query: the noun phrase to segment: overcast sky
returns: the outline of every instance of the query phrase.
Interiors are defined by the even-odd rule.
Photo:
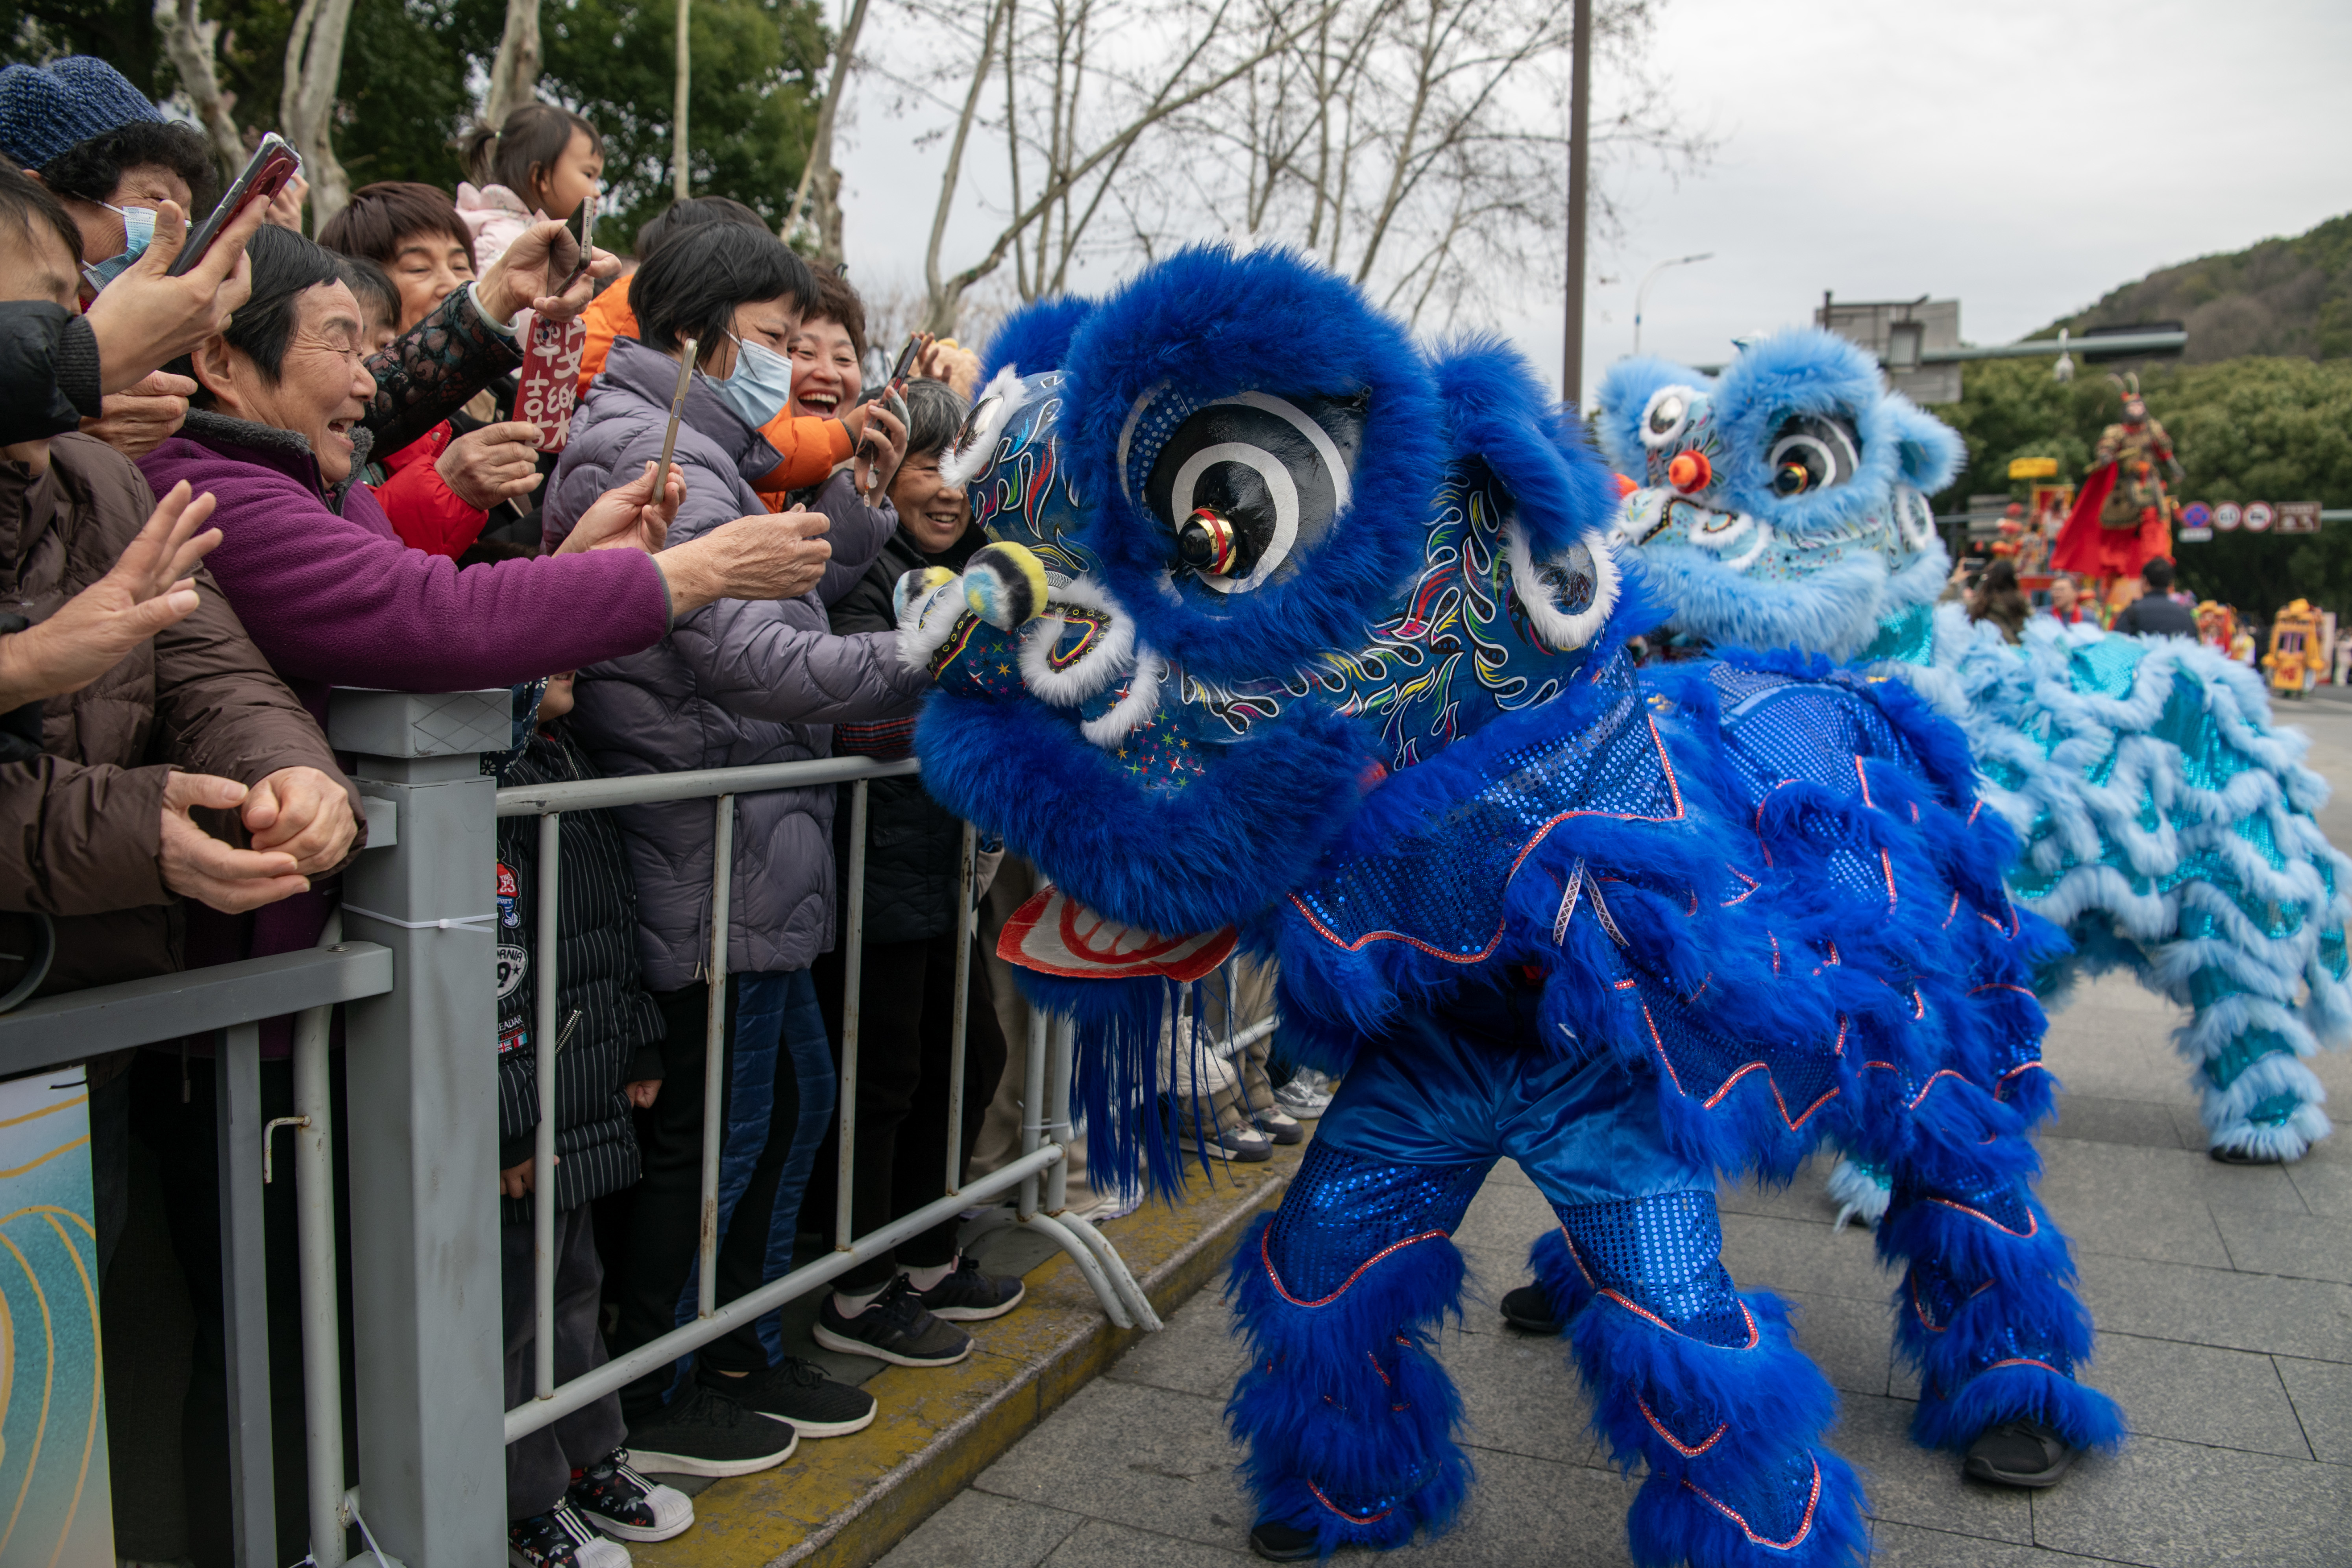
[[[1635,169],[1609,173],[1626,220],[1623,241],[1596,253],[1588,294],[1585,384],[1632,347],[1633,286],[1656,260],[1706,250],[1713,259],[1665,272],[1651,289],[1643,348],[1701,363],[1720,360],[1733,335],[1806,320],[1825,288],[1849,299],[1959,298],[1963,337],[1980,344],[2012,340],[2153,268],[2301,230],[2352,207],[2352,3],[2323,0],[1665,0],[1651,56],[1688,122],[1721,139],[1712,162],[1678,180]],[[870,89],[843,155],[848,247],[856,276],[868,291],[916,287],[945,146],[917,141],[940,117],[893,108]],[[1557,286],[1530,284],[1518,308],[1496,323],[1555,375],[1562,344]],[[977,213],[964,212],[951,233],[981,239]]]

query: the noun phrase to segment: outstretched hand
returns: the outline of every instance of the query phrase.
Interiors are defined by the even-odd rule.
[[[657,504],[649,503],[655,464],[649,460],[637,479],[603,493],[583,514],[556,552],[560,554],[611,548],[635,548],[652,554],[665,548],[667,531],[686,497],[685,478],[677,464],[670,465],[665,482],[665,494]]]
[[[210,492],[192,499],[188,483],[175,484],[107,574],[73,597],[42,624],[0,639],[0,710],[78,690],[98,679],[138,646],[197,609],[200,598],[189,573],[223,539],[219,530],[205,528],[215,506]]]
[[[563,322],[577,317],[595,296],[597,282],[617,277],[622,264],[616,255],[591,247],[591,265],[575,279],[571,277],[578,265],[578,242],[567,225],[556,220],[541,220],[528,227],[483,274],[476,285],[477,300],[485,314],[504,324],[527,307],[549,321]],[[569,279],[570,287],[553,292]]]
[[[181,278],[165,275],[186,242],[188,227],[184,211],[171,200],[157,202],[155,236],[138,259],[99,294],[86,313],[99,343],[102,392],[122,393],[227,326],[231,314],[251,296],[251,264],[245,245],[265,218],[269,204],[257,195],[223,228],[202,260]]]

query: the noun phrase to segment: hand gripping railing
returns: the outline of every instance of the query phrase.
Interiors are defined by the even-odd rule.
[[[1069,1140],[1070,1033],[1038,1016],[1031,1027],[1021,1156],[986,1177],[964,1182],[961,1140],[971,952],[976,919],[974,832],[964,828],[958,877],[958,945],[942,1197],[861,1237],[852,1233],[869,781],[916,773],[918,763],[844,758],[509,788],[498,794],[499,816],[540,816],[539,951],[549,955],[557,950],[561,818],[567,811],[701,798],[714,800],[712,913],[707,971],[709,977],[697,1317],[691,1321],[568,1384],[553,1379],[553,1202],[544,1173],[553,1170],[556,1052],[542,1048],[536,1062],[541,1106],[534,1196],[536,1347],[535,1398],[504,1415],[507,1442],[533,1432],[794,1299],[813,1292],[858,1264],[970,1207],[1018,1190],[1018,1219],[1041,1230],[1066,1252],[1118,1327],[1161,1327],[1149,1300],[1109,1243],[1064,1207],[1065,1149]],[[838,1077],[838,1174],[835,1251],[721,1307],[715,1302],[718,1193],[726,1048],[724,1027],[734,802],[741,793],[853,783],[845,915],[843,1036]],[[537,964],[537,1039],[555,1041],[558,975],[551,961]]]

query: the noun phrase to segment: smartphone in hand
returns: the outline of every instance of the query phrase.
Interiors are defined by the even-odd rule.
[[[293,146],[274,132],[264,135],[246,164],[215,208],[193,234],[167,270],[167,276],[184,276],[202,261],[222,229],[253,199],[266,201],[278,194],[300,172],[301,161]]]

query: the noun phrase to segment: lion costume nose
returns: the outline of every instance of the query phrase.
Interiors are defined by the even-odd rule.
[[[1711,464],[1703,453],[1694,450],[1685,450],[1676,455],[1668,465],[1667,475],[1670,484],[1677,490],[1687,495],[1705,489],[1712,479]]]

